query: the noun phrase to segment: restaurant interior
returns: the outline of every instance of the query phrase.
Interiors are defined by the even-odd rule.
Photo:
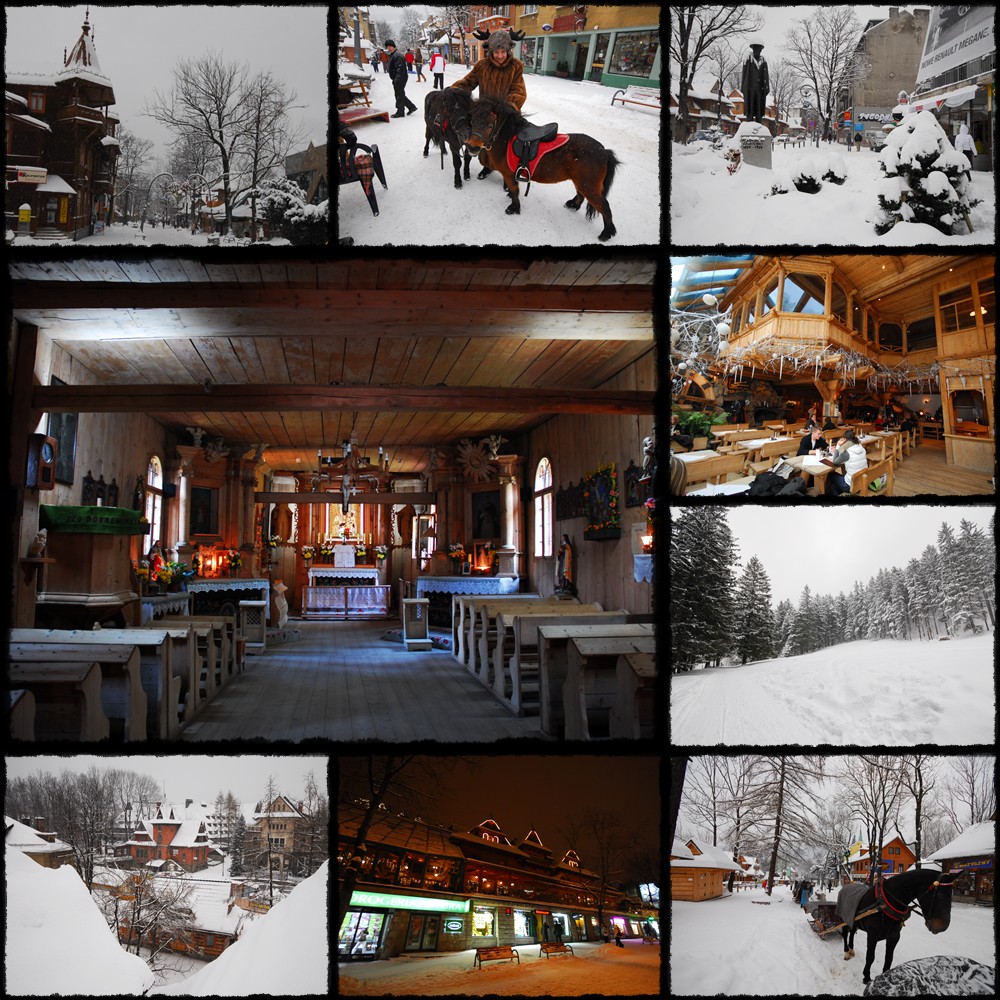
[[[672,258],[670,302],[671,446],[671,492],[678,496],[755,495],[750,486],[761,473],[777,470],[809,498],[830,494],[830,460],[850,430],[867,454],[867,468],[851,475],[848,497],[994,494],[995,262],[991,255],[843,254],[826,256],[714,255]],[[804,447],[811,419],[820,427],[823,448]]]

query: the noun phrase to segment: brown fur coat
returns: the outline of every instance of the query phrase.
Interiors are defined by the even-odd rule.
[[[498,66],[489,55],[476,63],[468,74],[451,86],[472,92],[478,87],[480,92],[479,96],[487,96],[507,100],[520,110],[526,98],[526,92],[523,76],[523,64],[511,55],[503,66]]]

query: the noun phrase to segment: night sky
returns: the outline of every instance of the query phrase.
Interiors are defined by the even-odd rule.
[[[557,829],[568,827],[570,816],[592,806],[611,809],[619,815],[633,845],[658,853],[660,804],[659,758],[650,756],[542,755],[470,755],[454,762],[432,793],[429,805],[419,813],[424,820],[466,831],[491,815],[515,844],[534,826],[546,847],[560,856],[570,845]],[[579,846],[582,856],[586,845]]]

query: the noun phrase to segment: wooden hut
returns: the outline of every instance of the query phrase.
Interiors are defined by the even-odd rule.
[[[970,826],[951,842],[929,856],[931,861],[938,863],[944,872],[964,868],[964,874],[954,883],[953,898],[957,901],[992,904],[994,899],[995,838],[995,821],[992,819]]]
[[[724,894],[724,882],[730,871],[743,872],[742,866],[733,860],[728,852],[722,848],[697,842],[693,838],[683,845],[691,857],[686,857],[672,848],[670,866],[671,898],[675,900],[698,901],[720,897]]]

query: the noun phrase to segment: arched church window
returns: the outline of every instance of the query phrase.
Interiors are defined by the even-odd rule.
[[[552,472],[549,460],[543,457],[536,468],[534,483],[534,557],[550,557],[553,553],[553,503]]]

